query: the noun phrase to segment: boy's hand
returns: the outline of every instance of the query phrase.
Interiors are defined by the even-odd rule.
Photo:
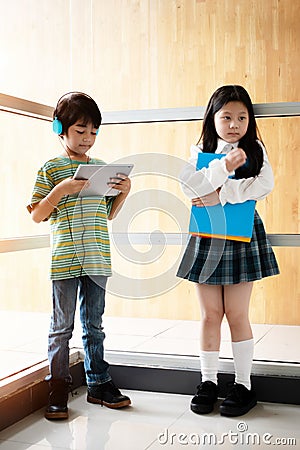
[[[131,182],[127,175],[123,174],[117,174],[116,178],[111,178],[109,183],[108,184],[109,187],[119,190],[120,194],[114,197],[114,198],[110,212],[107,220],[111,220],[115,218],[122,207],[131,188]]]
[[[237,147],[229,152],[225,157],[226,167],[229,172],[231,172],[235,170],[245,164],[247,158],[246,154],[243,149]]]
[[[79,192],[83,189],[88,187],[90,184],[89,180],[76,180],[71,177],[69,177],[62,181],[57,186],[63,195],[70,195],[75,194]]]
[[[117,174],[117,177],[115,178],[111,178],[109,184],[108,182],[109,187],[119,190],[120,192],[127,195],[129,192],[131,188],[131,182],[129,178],[126,175],[122,174]]]

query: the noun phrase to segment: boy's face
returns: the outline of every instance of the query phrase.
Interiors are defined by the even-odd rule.
[[[93,145],[95,141],[97,129],[90,123],[85,124],[79,119],[76,123],[69,127],[67,133],[63,135],[63,139],[70,153],[70,156],[76,157],[77,156],[79,157],[85,155]]]

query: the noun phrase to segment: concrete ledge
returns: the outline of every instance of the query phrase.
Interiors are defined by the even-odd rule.
[[[30,369],[8,378],[0,386],[0,431],[22,419],[37,410],[43,407],[47,404],[48,396],[48,384],[43,380],[48,373],[48,362],[44,362]],[[71,364],[70,369],[73,380],[73,385],[74,389],[82,385],[84,381],[84,373],[82,360],[80,358],[80,353],[77,352],[71,356]]]
[[[148,367],[135,367],[116,365],[112,365],[110,371],[115,383],[119,387],[124,389],[181,394],[190,395],[195,395],[196,391],[196,387],[200,382],[200,375],[198,371],[191,370],[187,371],[183,370]],[[300,405],[300,392],[299,388],[300,382],[300,377],[252,375],[252,385],[256,392],[258,401],[265,402]],[[219,374],[220,397],[225,398],[228,389],[227,386],[228,382],[234,381],[234,374],[224,373]]]
[[[106,352],[106,358],[110,363],[110,372],[117,386],[122,389],[194,395],[196,391],[196,387],[200,382],[199,362],[197,357],[183,357],[179,355],[132,354],[125,352]],[[0,431],[46,405],[48,396],[48,384],[43,380],[48,373],[48,361],[44,362],[7,379],[0,384]],[[254,363],[252,379],[253,386],[257,394],[258,401],[300,405],[300,386],[299,364],[263,363]],[[85,377],[83,363],[83,354],[81,350],[75,348],[70,355],[70,368],[73,380],[73,389],[85,384]],[[233,360],[220,360],[220,367],[219,381],[220,389],[220,397],[224,398],[227,391],[227,383],[233,381]]]

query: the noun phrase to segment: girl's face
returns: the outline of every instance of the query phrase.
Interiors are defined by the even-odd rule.
[[[67,134],[63,135],[63,139],[68,149],[69,156],[75,158],[79,159],[83,157],[89,150],[93,145],[95,141],[97,129],[90,123],[84,124],[82,120],[78,120],[76,123],[69,127]]]
[[[235,143],[239,141],[246,134],[249,122],[249,116],[248,111],[246,107],[243,103],[236,101],[231,101],[224,105],[220,110],[215,113],[214,118],[214,122],[217,134],[220,138],[229,143]]]

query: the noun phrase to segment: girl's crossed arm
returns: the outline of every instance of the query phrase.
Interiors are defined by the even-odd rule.
[[[274,178],[272,169],[267,156],[266,151],[263,146],[264,161],[260,172],[257,176],[241,179],[234,179],[228,178],[222,187],[219,194],[221,203],[224,205],[226,203],[241,203],[247,200],[262,200],[273,190],[274,184]]]

